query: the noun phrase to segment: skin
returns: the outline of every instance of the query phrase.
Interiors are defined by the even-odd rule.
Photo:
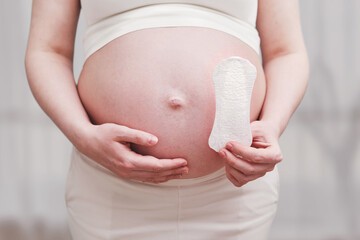
[[[244,147],[234,142],[228,143],[224,149],[220,151],[221,156],[225,159],[228,179],[235,185],[239,187],[266,174],[266,172],[271,171],[277,163],[281,162],[283,158],[279,144],[279,139],[286,127],[292,115],[303,97],[307,86],[309,70],[307,54],[305,47],[301,30],[298,1],[292,0],[287,1],[275,0],[259,0],[259,6],[257,26],[260,35],[264,70],[267,83],[267,91],[266,96],[259,120],[251,123],[253,138],[253,143],[251,147]]]
[[[132,32],[113,40],[90,56],[85,63],[78,81],[78,92],[84,107],[93,123],[98,125],[110,122],[151,133],[158,137],[159,141],[155,146],[147,147],[131,144],[131,149],[142,155],[149,155],[159,158],[182,157],[187,160],[189,171],[183,178],[193,178],[207,175],[223,167],[224,163],[219,154],[209,147],[208,142],[215,116],[215,97],[212,76],[216,64],[223,59],[233,55],[240,56],[252,62],[257,67],[257,78],[254,85],[250,107],[250,121],[258,120],[265,96],[266,90],[265,79],[258,54],[251,48],[237,38],[225,33],[211,29],[195,27],[177,27],[175,28],[155,28]]]
[[[113,123],[106,123],[99,125],[92,124],[80,100],[73,75],[73,57],[76,28],[80,10],[80,2],[73,0],[64,0],[60,2],[55,0],[34,0],[30,33],[25,63],[29,84],[34,96],[42,108],[77,149],[123,178],[133,179],[146,182],[162,182],[181,177],[189,171],[186,160],[182,158],[160,159],[150,155],[144,156],[131,150],[130,143],[146,147],[155,146],[158,141],[157,137],[146,132]],[[228,143],[218,154],[224,159],[228,178],[234,185],[239,187],[264,175],[283,159],[278,141],[290,118],[302,99],[307,84],[308,68],[307,56],[303,41],[299,20],[297,1],[293,0],[284,1],[278,0],[259,0],[259,11],[257,25],[262,42],[263,65],[267,82],[266,97],[258,120],[251,123],[253,138],[253,143],[251,147],[244,147],[235,142]]]

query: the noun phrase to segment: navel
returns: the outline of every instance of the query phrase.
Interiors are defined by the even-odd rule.
[[[181,97],[177,96],[172,96],[168,98],[168,106],[173,109],[179,109],[185,107],[185,99]]]

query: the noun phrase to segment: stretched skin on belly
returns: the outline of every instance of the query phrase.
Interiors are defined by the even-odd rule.
[[[176,27],[174,28],[160,28],[146,29],[130,33],[114,40],[88,58],[85,64],[80,77],[78,87],[79,94],[85,108],[92,120],[97,124],[110,122],[149,132],[157,136],[159,140],[158,144],[153,147],[145,147],[132,145],[133,150],[145,155],[152,155],[159,158],[166,158],[183,157],[188,160],[189,170],[188,178],[196,177],[208,174],[217,170],[223,166],[222,160],[215,151],[209,147],[208,141],[215,117],[215,96],[212,77],[215,67],[222,59],[232,56],[239,56],[250,61],[257,69],[257,76],[252,93],[250,119],[254,121],[258,117],[265,95],[265,81],[260,60],[255,51],[235,37],[216,30],[196,27]]]

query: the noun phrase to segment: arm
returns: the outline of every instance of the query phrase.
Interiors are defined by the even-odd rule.
[[[266,172],[273,170],[276,164],[282,160],[281,150],[278,141],[290,118],[298,106],[305,92],[309,70],[306,50],[304,45],[300,22],[298,4],[297,0],[259,0],[259,4],[257,26],[260,35],[264,69],[267,86],[266,96],[260,116],[259,121],[255,121],[251,123],[253,142],[251,147],[242,146],[236,142],[229,142],[226,147],[220,151],[220,155],[224,158],[228,178],[234,185],[239,187],[266,174]]]
[[[259,0],[259,14],[257,24],[261,40],[261,46],[263,59],[263,63],[267,85],[267,91],[265,100],[259,120],[267,122],[274,127],[277,135],[280,136],[286,127],[290,118],[295,111],[304,95],[307,84],[309,71],[307,56],[302,34],[300,22],[298,0],[289,0],[285,1],[279,0]]]
[[[128,142],[150,146],[156,144],[157,138],[148,133],[114,124],[93,125],[90,121],[78,95],[72,69],[74,48],[74,42],[80,9],[80,0],[65,0],[61,1],[51,0],[33,0],[32,15],[29,39],[25,62],[28,81],[33,94],[40,106],[72,143],[82,152],[121,177],[146,181],[161,182],[173,178],[177,178],[188,170],[184,159],[159,159],[149,156],[141,156],[131,151]]]
[[[39,104],[42,108],[72,143],[76,144],[80,143],[83,127],[90,124],[90,122],[78,96],[72,70],[73,48],[80,8],[79,1],[69,0],[64,1],[46,0],[34,0],[32,8],[32,15],[28,45],[25,62],[26,70],[29,84],[33,94]]]

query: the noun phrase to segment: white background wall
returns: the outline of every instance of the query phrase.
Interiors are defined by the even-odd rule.
[[[281,195],[278,214],[271,235],[271,240],[360,240],[360,66],[360,0],[300,0],[304,34],[309,53],[312,71],[308,90],[304,100],[281,139],[281,143],[285,159],[280,165],[281,183]],[[0,0],[0,239],[8,240],[25,239],[68,239],[64,201],[64,185],[69,162],[70,144],[61,133],[38,107],[31,94],[27,84],[23,64],[30,17],[31,0]],[[75,72],[79,75],[82,59],[81,39],[78,39]],[[83,31],[83,22],[80,26],[80,38]]]

